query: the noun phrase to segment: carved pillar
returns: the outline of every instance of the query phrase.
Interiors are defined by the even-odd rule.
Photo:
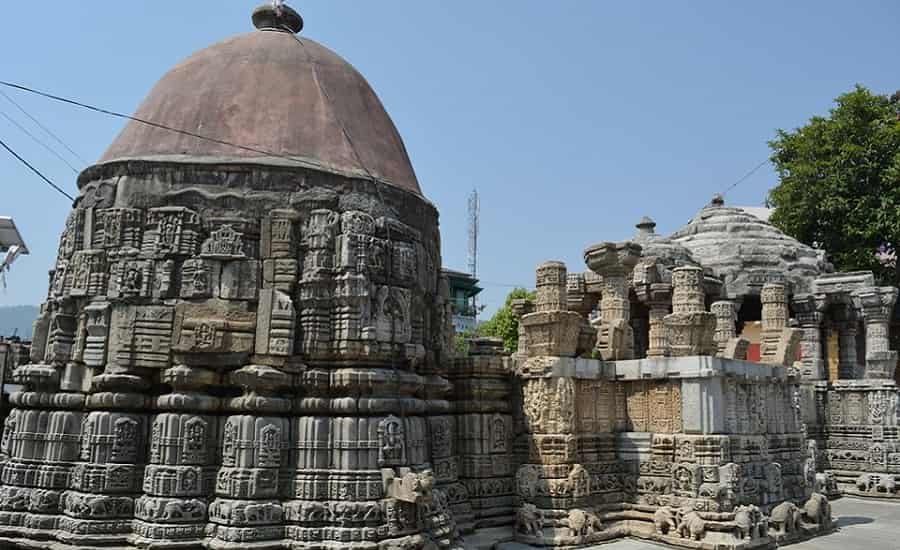
[[[898,352],[890,350],[889,327],[894,305],[898,295],[898,289],[891,287],[875,287],[857,290],[852,294],[855,307],[862,313],[866,331],[866,364],[863,378],[870,379],[893,379],[897,364]]]
[[[827,376],[823,354],[822,337],[822,325],[825,316],[824,312],[827,304],[825,295],[802,294],[794,297],[793,304],[802,333],[801,340],[801,360],[803,365],[801,376],[803,380],[825,380]]]
[[[10,397],[12,408],[5,421],[0,454],[3,462],[2,475],[3,490],[0,494],[0,512],[9,524],[32,529],[56,529],[64,518],[62,512],[73,466],[78,459],[84,395],[79,393],[57,393],[59,385],[59,371],[48,365],[24,365],[13,372],[12,381],[25,386],[23,390],[13,393]]]
[[[629,324],[630,312],[630,305],[628,297],[628,280],[641,254],[641,246],[631,242],[613,243],[605,242],[588,247],[584,252],[585,261],[588,267],[603,278],[602,297],[600,303],[600,314],[597,346],[605,360],[632,359],[634,351],[633,330]]]
[[[561,262],[550,261],[542,264],[536,269],[536,293],[535,306],[536,312],[563,311],[568,310],[567,287],[567,272],[565,264]]]
[[[672,273],[673,289],[673,313],[664,318],[668,336],[670,349],[673,356],[714,355],[716,351],[716,344],[713,339],[716,327],[716,317],[713,313],[705,311],[705,298],[703,273],[701,268],[689,266],[675,268]]]
[[[304,247],[302,276],[299,285],[299,320],[301,339],[301,351],[313,357],[328,357],[331,351],[332,326],[331,322],[332,304],[334,292],[334,276],[335,234],[338,229],[340,217],[335,211],[319,209],[311,212],[306,224],[302,242]]]
[[[648,357],[662,357],[668,355],[669,351],[669,345],[668,336],[664,321],[665,317],[669,312],[670,301],[649,302],[649,346],[647,354]],[[667,291],[671,293],[671,286]]]
[[[725,300],[714,302],[711,306],[711,312],[715,314],[716,318],[716,328],[714,338],[719,356],[724,353],[729,341],[737,336],[736,331],[737,312],[734,302]]]
[[[790,367],[795,363],[799,349],[801,330],[788,328],[788,300],[787,287],[782,283],[768,283],[762,287],[760,296],[762,304],[762,323],[760,353],[760,362],[768,364]]]
[[[655,261],[642,260],[634,270],[634,287],[637,298],[646,305],[649,311],[648,357],[660,357],[668,355],[668,339],[664,321],[665,316],[669,313],[672,300],[672,284],[662,281]]]
[[[459,477],[469,496],[471,521],[475,528],[512,523],[514,519],[512,478],[514,473],[512,459],[513,430],[510,399],[511,387],[505,367],[502,340],[481,338],[472,341],[469,357],[455,359],[449,376],[453,385],[452,409],[455,413],[456,429],[454,445],[459,463]],[[466,510],[459,514],[450,492],[456,521],[464,521]],[[432,441],[438,442],[432,429]]]
[[[518,345],[515,354],[526,358],[527,354],[528,345],[525,326],[522,320],[524,316],[534,311],[534,303],[526,299],[517,299],[512,301],[511,308],[518,321]]]
[[[150,404],[149,383],[141,377],[127,373],[115,373],[108,367],[107,372],[92,379],[92,393],[87,397],[86,410],[82,418],[79,462],[73,467],[68,491],[62,496],[61,503],[65,517],[60,520],[59,529],[65,532],[60,538],[74,545],[94,545],[102,540],[104,544],[122,544],[131,538],[136,496],[141,491],[146,452],[147,416],[144,412]]]
[[[839,310],[839,317],[833,320],[834,325],[838,330],[838,344],[839,348],[838,379],[853,379],[862,377],[862,370],[858,363],[858,355],[856,345],[858,320],[857,313],[854,307],[849,303]]]
[[[565,264],[561,262],[550,261],[542,264],[536,269],[537,293],[535,303],[535,312],[523,316],[520,323],[524,327],[527,344],[527,355],[532,356],[559,356],[568,357],[575,356],[578,352],[583,319],[578,313],[567,310],[567,272]]]
[[[219,400],[203,392],[204,388],[215,385],[219,376],[210,370],[182,365],[167,369],[162,376],[162,381],[172,387],[172,392],[156,397],[156,408],[160,411],[151,419],[149,460],[144,472],[143,494],[135,501],[134,543],[142,545],[164,544],[199,545],[204,540],[207,523],[208,497],[213,491],[216,471],[218,427],[217,417],[213,415],[219,408]]]
[[[277,500],[280,494],[280,470],[287,466],[288,440],[290,431],[288,419],[280,416],[290,411],[292,400],[276,395],[290,386],[290,376],[269,366],[250,365],[229,373],[229,384],[243,388],[243,396],[223,400],[223,408],[232,414],[223,419],[222,442],[222,461],[216,477],[215,490],[216,499],[209,505],[209,524],[207,529],[210,539],[209,547],[215,549],[232,548],[242,543],[261,549],[281,549],[284,535],[283,505]]]

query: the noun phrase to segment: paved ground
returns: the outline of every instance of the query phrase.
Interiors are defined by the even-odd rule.
[[[788,546],[789,550],[900,550],[900,503],[858,499],[845,497],[832,502],[833,511],[838,523],[838,531],[832,534]],[[596,550],[672,550],[668,547],[637,540],[623,540],[591,547]],[[534,547],[509,542],[496,545],[497,550],[529,550]],[[490,548],[491,544],[484,544],[485,541],[466,541],[472,543],[472,548]],[[483,535],[500,538],[504,533],[499,530]]]

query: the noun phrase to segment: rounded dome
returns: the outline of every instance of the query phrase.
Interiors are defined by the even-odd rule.
[[[100,163],[131,159],[197,162],[253,162],[285,165],[296,164],[351,177],[373,178],[421,195],[419,185],[400,135],[375,93],[360,73],[338,55],[314,41],[296,36],[284,29],[264,29],[231,38],[200,51],[169,71],[156,85],[135,113],[135,118],[202,136],[197,137],[134,121],[129,122],[102,157]]]
[[[722,199],[717,197],[697,214],[688,224],[671,235],[672,240],[688,249],[694,259],[724,282],[723,296],[733,300],[745,295],[758,295],[764,283],[777,281],[789,283],[792,293],[809,292],[813,279],[824,273],[831,271],[831,266],[825,261],[823,252],[814,249],[786,235],[769,223],[739,208],[726,207]]]

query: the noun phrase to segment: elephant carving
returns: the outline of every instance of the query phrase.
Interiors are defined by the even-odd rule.
[[[598,531],[602,529],[602,524],[595,514],[578,509],[574,509],[569,512],[568,517],[568,524],[570,532],[570,536],[582,538],[587,536],[593,532]]]
[[[658,533],[662,534],[675,533],[677,530],[677,514],[671,507],[663,506],[656,510],[653,516],[654,524]]]
[[[822,526],[831,526],[831,507],[827,498],[823,495],[819,493],[813,493],[804,505],[803,514],[807,521]]]
[[[876,487],[876,491],[880,493],[893,494],[897,489],[897,485],[895,480],[892,475],[884,475],[878,483]]]
[[[783,534],[792,533],[800,527],[801,515],[800,509],[793,502],[783,502],[771,510],[771,521],[776,530]]]
[[[542,532],[543,524],[542,516],[535,505],[531,503],[525,503],[517,510],[516,527],[517,531],[527,535],[539,536]]]
[[[767,531],[767,521],[757,506],[752,505],[738,506],[735,510],[734,515],[734,519],[737,529],[737,535],[743,539],[748,540],[765,536]]]
[[[706,523],[695,510],[684,509],[680,520],[678,524],[679,535],[683,538],[690,538],[694,540],[701,540],[706,530]]]
[[[856,484],[858,490],[861,491],[866,492],[870,490],[874,487],[874,481],[873,477],[869,474],[861,474],[856,480],[855,484]]]

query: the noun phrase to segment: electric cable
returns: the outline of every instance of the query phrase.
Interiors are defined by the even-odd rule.
[[[23,107],[0,89],[0,94],[5,98],[47,134],[68,151],[80,162],[84,165],[88,165],[91,164],[75,151],[64,141],[32,115]]]
[[[13,156],[43,180],[54,189],[67,198],[74,202],[75,199],[54,183],[47,177],[30,163],[21,156],[1,139],[0,140],[0,145],[4,148]]]
[[[76,174],[80,171],[54,149],[41,140],[18,122],[0,109],[0,116],[2,116],[9,122],[15,126],[21,131],[46,150],[68,166]]]

